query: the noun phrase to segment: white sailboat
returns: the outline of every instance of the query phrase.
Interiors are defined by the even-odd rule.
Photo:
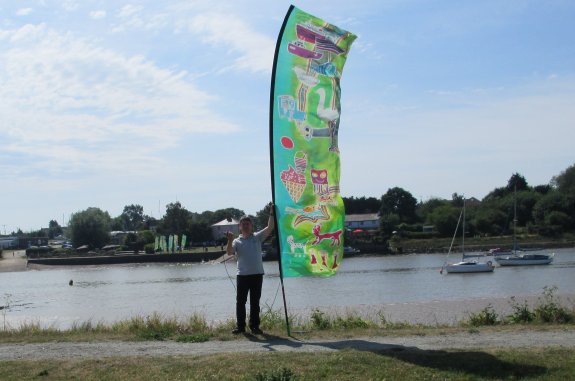
[[[516,236],[517,211],[516,204],[516,188],[514,191],[514,209],[513,232],[513,249],[511,255],[503,255],[495,256],[494,259],[500,266],[513,266],[536,265],[546,265],[552,263],[554,255],[554,253],[550,254],[534,253],[518,253],[517,247]]]
[[[469,273],[492,272],[494,271],[494,267],[491,261],[485,262],[479,262],[475,259],[469,259],[472,258],[476,258],[479,256],[470,255],[466,255],[465,250],[465,199],[463,200],[464,204],[461,212],[458,221],[450,247],[447,256],[448,257],[451,252],[460,222],[463,221],[462,226],[462,245],[461,243],[462,259],[460,262],[449,264],[445,263],[440,272],[443,273],[443,269],[445,269],[447,273]]]

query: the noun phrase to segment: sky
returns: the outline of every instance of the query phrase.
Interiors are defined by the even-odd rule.
[[[65,227],[71,215],[94,206],[116,217],[131,203],[143,206],[145,214],[161,219],[168,203],[178,202],[192,213],[234,207],[254,215],[272,199],[269,160],[269,92],[275,42],[290,2],[278,0],[165,0],[161,1],[81,0],[0,0],[0,233],[38,230],[54,220]],[[388,189],[401,186],[421,202],[434,197],[450,199],[454,192],[481,199],[496,187],[504,186],[514,173],[522,174],[530,185],[543,185],[574,163],[575,119],[575,2],[568,0],[532,1],[528,0],[438,1],[409,0],[315,1],[302,0],[293,5],[359,36],[351,47],[341,80],[341,116],[339,134],[342,197],[381,197]]]

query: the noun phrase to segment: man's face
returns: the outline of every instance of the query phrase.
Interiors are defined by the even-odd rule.
[[[247,234],[251,233],[253,228],[252,223],[250,220],[242,220],[240,223],[240,230],[242,233],[243,234]]]

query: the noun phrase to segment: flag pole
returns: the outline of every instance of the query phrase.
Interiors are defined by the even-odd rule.
[[[285,291],[283,279],[282,260],[282,255],[280,243],[280,227],[275,209],[276,202],[275,197],[274,165],[273,138],[273,114],[275,99],[275,89],[276,69],[280,46],[284,31],[288,20],[295,6],[290,5],[281,27],[276,44],[272,69],[270,93],[269,120],[269,138],[270,160],[271,180],[273,208],[274,208],[274,219],[276,230],[276,245],[278,252],[278,259],[280,279],[284,307],[287,335],[291,336]]]

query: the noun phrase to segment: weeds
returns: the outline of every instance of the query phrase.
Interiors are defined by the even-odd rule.
[[[275,371],[259,373],[255,376],[255,381],[293,381],[297,379],[295,373],[290,369],[284,367]]]
[[[551,287],[545,285],[542,298],[538,298],[540,303],[535,309],[534,313],[537,319],[545,323],[554,323],[563,324],[571,322],[574,320],[574,316],[558,303],[554,293],[559,289],[555,286]]]
[[[506,318],[512,323],[519,324],[531,323],[536,317],[535,313],[530,310],[528,304],[527,306],[527,301],[524,301],[522,305],[515,301],[515,297],[511,297],[510,303],[513,310],[513,313]]]
[[[479,312],[475,314],[470,314],[469,321],[470,326],[491,326],[499,324],[499,317],[490,303],[489,305]]]
[[[11,301],[11,297],[12,295],[8,293],[5,293],[4,296],[4,301],[5,299],[4,306],[0,306],[1,308],[3,319],[3,330],[5,331],[7,330],[6,319],[6,315],[8,311],[10,308]]]
[[[313,327],[320,330],[324,330],[328,329],[332,327],[332,323],[327,315],[323,312],[317,309],[314,309],[310,317],[311,319],[311,323]]]

